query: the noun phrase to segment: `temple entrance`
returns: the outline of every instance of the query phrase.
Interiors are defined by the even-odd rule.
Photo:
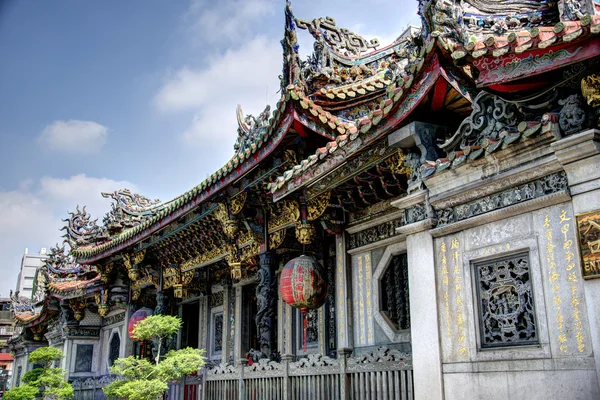
[[[258,336],[256,323],[254,319],[258,311],[256,295],[256,285],[249,285],[242,288],[242,320],[241,322],[242,332],[247,333],[241,336],[241,356],[245,358],[252,348],[253,349],[259,350]]]
[[[181,348],[191,347],[194,348],[198,348],[199,342],[199,302],[197,301],[191,303],[183,304],[181,316],[182,316],[183,324],[181,330]]]

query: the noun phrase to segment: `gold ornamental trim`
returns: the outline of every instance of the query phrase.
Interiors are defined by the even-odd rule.
[[[299,203],[294,200],[283,200],[280,205],[278,214],[272,215],[269,220],[268,227],[269,232],[271,232],[288,226],[288,225],[296,223],[300,218],[300,210]]]
[[[231,203],[230,204],[231,208],[231,212],[234,216],[235,215],[239,214],[242,210],[245,204],[247,197],[247,192],[244,191],[238,195],[231,199]]]
[[[325,211],[330,204],[331,191],[327,191],[316,197],[310,200],[307,205],[307,211],[308,213],[307,218],[309,221],[313,221],[320,217]]]
[[[577,229],[582,265],[582,275],[584,279],[589,279],[600,278],[600,209],[587,213],[576,215]]]

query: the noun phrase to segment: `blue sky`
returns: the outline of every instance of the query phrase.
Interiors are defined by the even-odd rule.
[[[100,192],[127,187],[149,197],[169,200],[200,182],[229,159],[236,136],[235,105],[240,103],[246,113],[257,113],[278,99],[278,76],[281,70],[281,51],[279,43],[283,33],[284,0],[127,0],[81,1],[71,0],[19,1],[0,0],[0,267],[6,279],[0,280],[0,296],[6,296],[15,285],[21,257],[27,246],[32,253],[55,244],[60,238],[61,219],[78,204],[87,206],[92,215],[100,218],[109,208],[109,201],[100,197]],[[388,44],[410,24],[419,24],[416,0],[374,0],[358,4],[354,0],[293,1],[294,15],[307,20],[323,16],[333,16],[339,26],[346,27],[368,38],[378,37],[383,45]],[[311,35],[303,31],[300,37],[301,52],[306,55],[312,47]]]

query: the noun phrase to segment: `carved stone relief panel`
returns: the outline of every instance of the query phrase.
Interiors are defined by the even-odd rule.
[[[479,262],[473,264],[475,285],[477,294],[477,303],[481,348],[537,344],[539,340],[536,325],[529,257],[529,253],[525,252],[510,256]]]

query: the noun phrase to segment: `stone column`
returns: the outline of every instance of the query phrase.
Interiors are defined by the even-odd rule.
[[[415,400],[440,400],[444,398],[440,342],[438,324],[438,314],[436,288],[433,238],[429,232],[421,232],[407,236],[407,246],[410,304],[411,330],[414,389]]]
[[[238,366],[239,365],[239,361],[242,357],[242,349],[241,351],[242,343],[241,331],[242,329],[242,303],[243,287],[238,285],[235,289],[235,308],[234,337],[235,340],[234,345],[234,359]]]
[[[229,363],[231,352],[231,327],[230,302],[232,294],[232,289],[230,285],[229,285],[224,288],[223,303],[223,321],[222,344],[222,363]]]
[[[272,351],[276,350],[274,346],[275,334],[274,336],[276,311],[275,305],[277,280],[275,274],[275,253],[267,252],[260,255],[260,265],[259,272],[260,280],[256,288],[257,306],[258,310],[255,319],[259,341],[260,351],[266,356],[270,358]]]
[[[337,349],[348,349],[353,347],[353,336],[351,323],[352,319],[351,312],[352,299],[348,284],[348,271],[347,264],[346,241],[343,233],[336,236],[336,261],[335,286],[336,290],[335,297],[337,317]]]
[[[600,130],[592,129],[578,134],[572,135],[552,144],[557,158],[562,165],[567,175],[570,192],[572,196],[573,211],[575,215],[593,211],[600,211]],[[600,278],[587,280],[583,282],[592,343],[598,380],[600,381],[600,331]],[[578,244],[578,251],[581,251]]]

